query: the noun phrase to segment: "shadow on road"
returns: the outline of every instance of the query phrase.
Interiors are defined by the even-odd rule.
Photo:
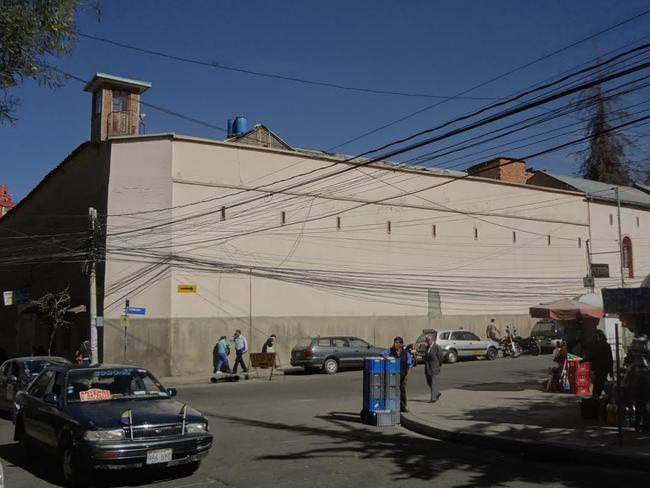
[[[521,391],[533,389],[541,389],[541,385],[539,381],[530,380],[532,381],[527,381],[515,383],[501,382],[481,383],[461,386],[457,389],[472,391]]]
[[[571,467],[571,460],[567,459],[567,465],[560,464],[546,465],[535,463],[518,454],[503,455],[495,452],[471,448],[457,444],[440,442],[427,438],[417,437],[397,427],[382,429],[358,425],[358,414],[347,412],[333,412],[315,417],[331,424],[321,427],[275,422],[225,415],[215,412],[204,412],[211,416],[244,428],[277,430],[294,432],[313,440],[313,447],[306,449],[298,449],[288,453],[258,456],[253,460],[270,460],[274,462],[294,463],[298,460],[317,459],[331,457],[333,461],[344,456],[351,456],[364,460],[389,459],[395,466],[391,481],[423,480],[432,482],[449,470],[460,470],[470,473],[470,481],[460,486],[465,488],[498,486],[504,483],[520,481],[538,485],[558,483],[571,487],[592,487],[602,481],[603,469],[587,468],[579,472]],[[638,480],[639,473],[627,471],[617,471],[617,482]],[[260,435],[252,429],[249,435]]]

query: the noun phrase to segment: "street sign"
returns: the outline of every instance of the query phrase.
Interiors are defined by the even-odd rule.
[[[126,309],[126,313],[132,315],[145,315],[146,313],[146,308],[138,307],[129,307]]]
[[[195,284],[181,284],[177,285],[177,292],[180,293],[196,293],[197,291],[197,285]]]
[[[601,264],[591,263],[591,275],[595,278],[609,278],[610,276],[609,268],[609,264]]]
[[[102,316],[97,316],[95,320],[96,320],[95,326],[98,328],[100,328],[104,326],[104,317]]]

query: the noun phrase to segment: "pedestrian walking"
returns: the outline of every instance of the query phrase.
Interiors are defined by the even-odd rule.
[[[647,404],[650,399],[650,349],[648,346],[648,337],[644,333],[634,338],[628,349],[627,355],[625,360],[627,364],[627,372],[624,381],[624,383],[631,393],[632,398],[634,405],[634,426],[636,432],[641,432],[649,427],[647,424]]]
[[[611,348],[603,331],[597,329],[596,334],[596,339],[592,347],[589,357],[593,374],[593,385],[592,396],[596,398],[600,398],[604,385],[609,374],[613,375],[613,358]]]
[[[243,354],[248,351],[248,343],[246,337],[242,335],[241,330],[237,329],[234,334],[232,339],[235,345],[235,351],[236,355],[235,362],[233,368],[233,373],[236,374],[237,372],[238,365],[241,365],[242,371],[247,374],[248,370],[243,359]]]
[[[226,339],[226,336],[221,336],[219,340],[215,345],[213,349],[213,358],[214,374],[221,374],[223,368],[230,374],[230,369],[228,360],[229,346]]]
[[[274,350],[275,344],[276,336],[275,334],[271,334],[267,340],[265,342],[262,348],[262,353],[275,353],[275,348]]]
[[[77,364],[90,365],[91,361],[91,346],[90,341],[86,340],[81,343],[78,349],[75,353],[75,361]]]
[[[495,323],[495,319],[493,318],[492,318],[486,328],[486,338],[490,339],[496,342],[499,342],[501,338],[501,332],[497,327]]]
[[[442,349],[436,344],[437,334],[426,335],[426,347],[424,355],[425,375],[426,381],[431,393],[430,399],[430,403],[437,402],[441,394],[438,389],[436,377],[440,372],[444,357]]]
[[[407,384],[409,375],[413,366],[411,355],[406,350],[404,347],[404,342],[402,337],[398,336],[394,338],[393,346],[383,351],[382,354],[384,357],[388,356],[396,358],[400,361],[400,412],[408,412],[407,404],[406,385]]]

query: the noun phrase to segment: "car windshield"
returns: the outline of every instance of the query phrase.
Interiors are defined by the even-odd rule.
[[[39,374],[43,369],[51,363],[45,360],[31,360],[27,361],[21,361],[21,369],[25,376],[35,376]]]
[[[73,370],[69,372],[66,390],[66,398],[69,403],[108,400],[127,398],[149,398],[154,397],[159,398],[168,397],[167,393],[160,383],[145,369],[137,368],[117,368],[115,369],[93,369]]]

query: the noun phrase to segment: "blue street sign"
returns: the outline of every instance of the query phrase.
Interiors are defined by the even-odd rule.
[[[127,314],[136,315],[144,315],[146,314],[146,310],[145,308],[137,307],[128,307],[126,310]]]

